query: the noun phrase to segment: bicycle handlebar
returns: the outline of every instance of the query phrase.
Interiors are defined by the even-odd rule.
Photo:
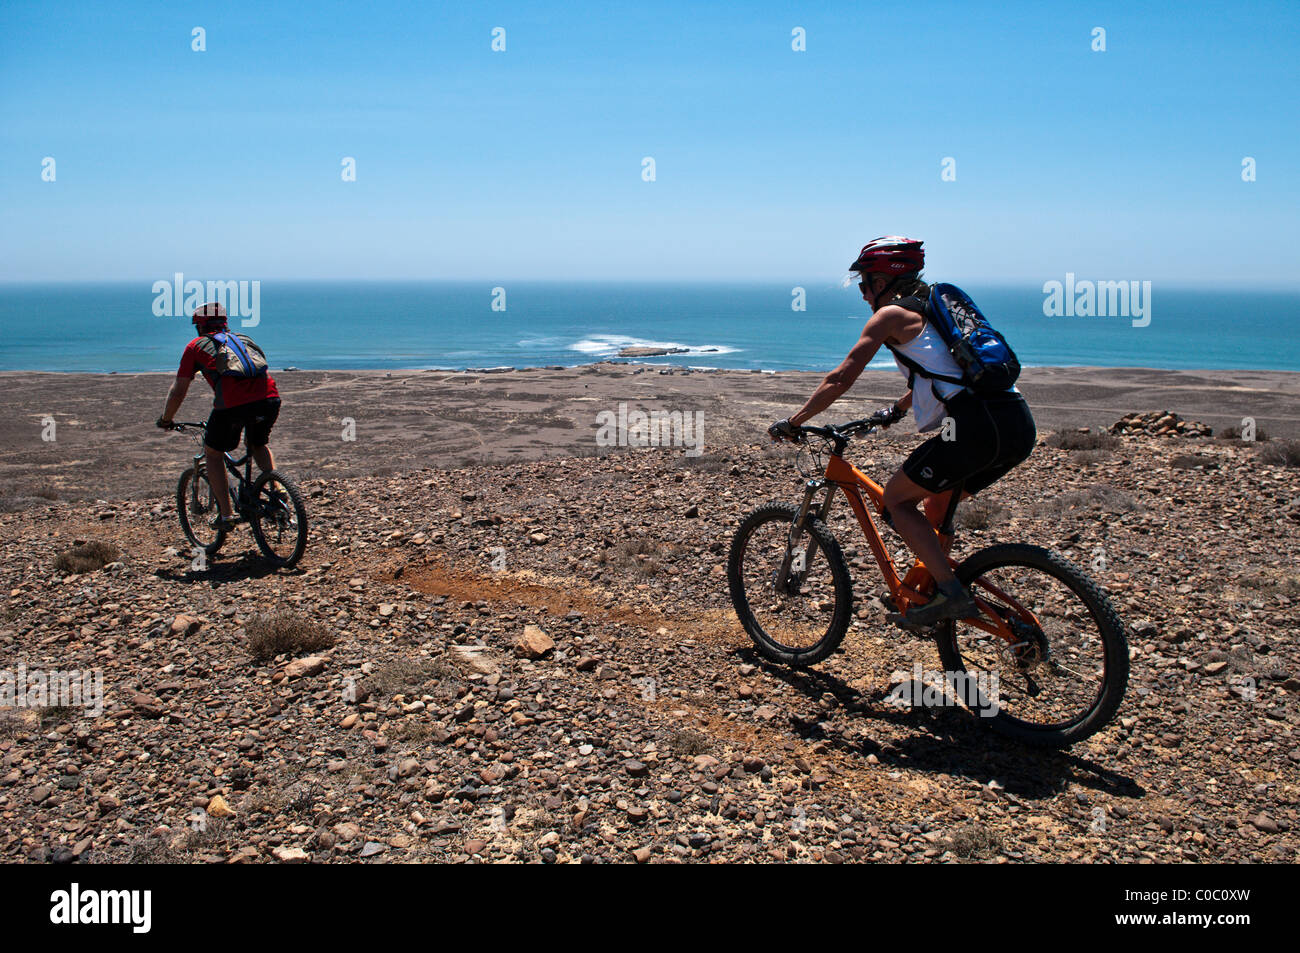
[[[879,424],[868,417],[843,424],[820,427],[808,426],[801,426],[799,430],[801,438],[810,435],[832,440],[837,440],[846,442],[855,436],[873,433],[878,428]]]

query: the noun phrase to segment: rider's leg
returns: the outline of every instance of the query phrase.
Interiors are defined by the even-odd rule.
[[[885,487],[884,500],[896,528],[936,581],[936,591],[930,600],[922,606],[914,606],[901,615],[892,612],[887,618],[910,629],[919,630],[944,620],[964,618],[976,610],[976,605],[967,590],[956,578],[948,563],[945,546],[931,521],[942,522],[945,510],[940,510],[936,519],[932,505],[927,501],[929,519],[918,510],[916,504],[935,495],[899,471]],[[939,495],[945,505],[950,497],[950,491]]]
[[[925,565],[937,582],[942,585],[956,579],[946,559],[946,551],[933,523],[942,521],[944,509],[939,510],[937,520],[931,515],[928,520],[917,508],[917,503],[926,499],[926,514],[933,514],[930,499],[942,499],[945,509],[950,491],[937,495],[915,483],[900,470],[893,476],[884,489],[884,502],[889,511],[893,525],[913,552]]]
[[[266,472],[274,468],[274,460],[269,445],[263,445],[250,448],[250,452],[254,460],[262,472]]]
[[[266,473],[274,469],[274,460],[268,444],[250,448],[250,453],[262,473]],[[282,486],[276,481],[270,481],[267,485],[267,489],[271,492],[278,492]]]
[[[226,470],[224,452],[205,445],[206,468],[208,480],[213,490],[220,513],[223,518],[229,518],[233,513]]]
[[[276,399],[268,399],[263,401],[250,405],[250,417],[246,431],[246,444],[252,457],[263,474],[274,468],[274,461],[269,445],[269,435],[279,413],[280,401]]]
[[[949,506],[953,489],[937,494],[932,494],[926,497],[923,504],[928,521],[937,533],[941,527]],[[939,535],[942,550],[946,556],[951,549],[954,540],[953,536]],[[971,494],[963,491],[961,499],[964,500],[970,498]]]

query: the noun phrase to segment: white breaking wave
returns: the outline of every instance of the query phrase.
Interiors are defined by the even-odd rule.
[[[616,356],[622,349],[629,347],[640,347],[670,349],[682,348],[681,355],[720,354],[736,353],[738,348],[722,345],[687,345],[676,342],[667,342],[644,339],[624,335],[602,334],[585,338],[569,345],[568,349],[596,357]]]

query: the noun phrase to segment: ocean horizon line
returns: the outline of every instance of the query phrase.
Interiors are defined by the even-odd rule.
[[[385,277],[363,278],[338,277],[262,276],[254,278],[238,271],[225,272],[226,278],[211,278],[212,282],[233,280],[229,275],[244,274],[243,280],[271,283],[353,286],[360,285],[467,285],[512,283],[532,285],[623,286],[667,287],[676,286],[705,287],[780,287],[806,285],[843,288],[847,294],[857,292],[845,284],[847,270],[837,275],[772,278],[656,278],[634,277],[572,278],[560,277]],[[1178,278],[1118,276],[1110,273],[1065,269],[1049,275],[1030,278],[989,278],[973,275],[922,275],[925,279],[961,285],[969,284],[995,290],[1035,288],[1072,273],[1080,280],[1101,281],[1148,281],[1170,291],[1186,292],[1207,291],[1221,292],[1238,291],[1300,295],[1300,279],[1290,284],[1247,280],[1223,281]],[[127,286],[170,280],[178,272],[127,278],[0,278],[0,287]],[[208,280],[206,272],[181,272],[184,276],[204,275],[203,282]]]
[[[626,359],[604,359],[572,364],[507,365],[476,367],[410,366],[361,366],[337,367],[288,365],[269,369],[270,373],[304,373],[383,374],[430,373],[478,374],[544,370],[567,371],[606,365],[672,369],[676,372],[709,373],[816,374],[830,372],[830,366],[824,371],[796,368],[727,367],[687,365]],[[1255,373],[1300,375],[1300,371],[1283,368],[1223,367],[1161,367],[1145,365],[1106,365],[1086,364],[1022,364],[1022,370],[1114,371],[1125,370],[1139,372],[1208,374]],[[0,376],[44,374],[105,376],[156,375],[173,375],[174,371],[167,369],[59,370],[38,368],[0,368]],[[897,372],[896,366],[873,363],[863,371]]]

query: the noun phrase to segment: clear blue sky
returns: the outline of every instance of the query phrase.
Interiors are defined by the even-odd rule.
[[[1040,282],[1065,275],[1195,284],[1210,279],[1295,287],[1300,281],[1300,2],[1124,3],[937,2],[695,5],[691,3],[48,3],[4,0],[0,27],[0,279],[221,278],[834,279],[867,238],[892,232],[926,239],[932,276]],[[356,157],[358,181],[340,181],[342,157]],[[1242,157],[1257,159],[1257,182],[1241,181]],[[42,157],[56,158],[57,182],[41,181]],[[658,181],[641,181],[642,157],[655,157]],[[940,161],[956,158],[956,182],[940,181]],[[1105,27],[1107,52],[1091,51],[1091,30]],[[491,29],[506,28],[506,52],[491,51]],[[190,50],[194,26],[206,29],[207,52]],[[807,52],[791,51],[793,27],[806,29]]]

